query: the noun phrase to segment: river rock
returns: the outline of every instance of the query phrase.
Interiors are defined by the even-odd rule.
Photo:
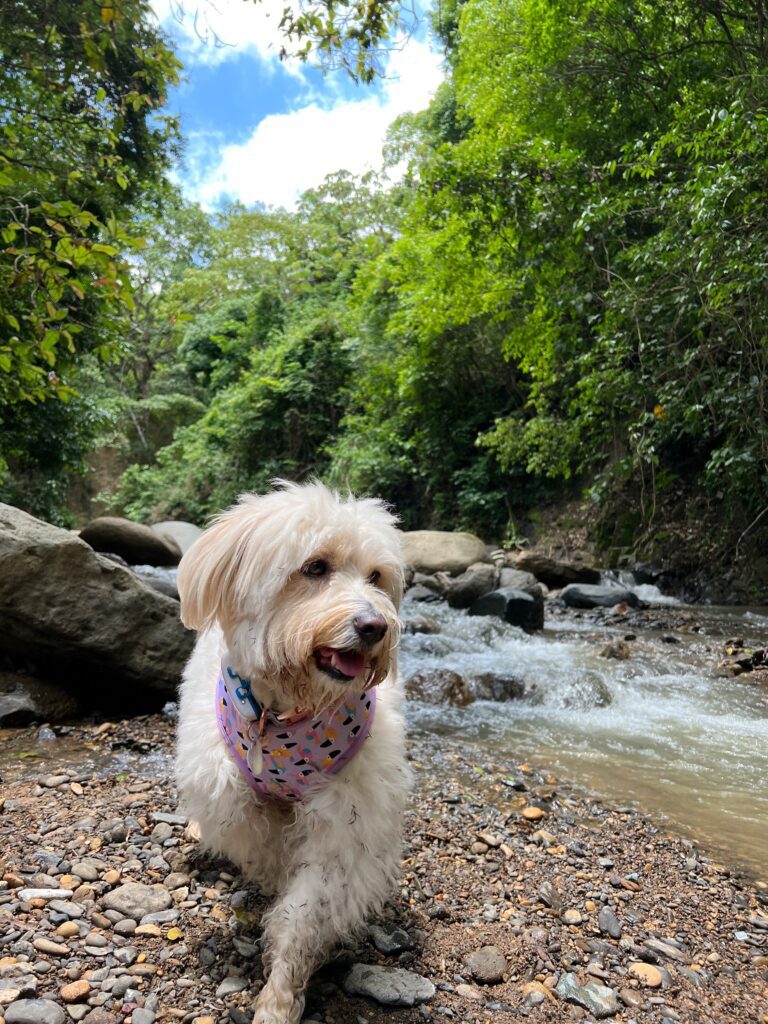
[[[471,677],[468,681],[476,699],[501,702],[523,699],[527,693],[525,682],[514,676],[497,674],[490,672]]]
[[[96,551],[113,553],[119,555],[130,565],[146,564],[154,566],[170,566],[178,564],[181,557],[181,550],[174,540],[155,531],[151,527],[120,517],[98,517],[90,522],[80,533],[80,538]]]
[[[560,596],[564,603],[569,607],[588,609],[596,607],[612,607],[618,604],[625,604],[633,608],[638,607],[640,603],[639,599],[633,591],[617,586],[577,584],[570,584],[563,589]]]
[[[412,972],[397,968],[392,968],[358,963],[353,966],[343,983],[344,990],[350,995],[364,995],[383,1005],[411,1007],[428,1001],[434,998],[436,990],[434,985],[428,980]]]
[[[622,934],[622,926],[611,907],[604,906],[600,911],[598,917],[598,926],[601,932],[615,939],[621,938]]]
[[[533,551],[529,551],[519,554],[515,559],[515,568],[530,573],[539,581],[551,588],[559,588],[572,584],[598,584],[600,580],[600,572],[593,568],[585,567],[571,563],[558,561]]]
[[[148,885],[141,883],[129,882],[121,885],[105,895],[102,900],[103,908],[115,910],[135,920],[139,920],[147,915],[163,911],[171,906],[171,897],[169,892],[163,885]]]
[[[583,1007],[599,1019],[614,1015],[619,1011],[620,1005],[615,992],[611,989],[591,981],[581,986],[575,974],[565,973],[559,979],[556,990],[561,999],[577,1004]]]
[[[56,1003],[47,999],[23,999],[10,1004],[4,1012],[5,1024],[64,1024],[66,1017],[64,1010]]]
[[[55,682],[88,699],[91,707],[154,692],[158,697],[173,698],[183,664],[191,651],[194,637],[179,621],[178,604],[147,587],[128,570],[101,556],[68,531],[54,527],[8,505],[0,504],[0,652],[27,659],[33,651],[36,664]]]
[[[496,567],[488,565],[469,569],[451,581],[446,594],[447,602],[451,607],[459,609],[467,609],[478,599],[496,588],[499,578],[499,572]]]
[[[494,984],[502,981],[507,965],[505,957],[497,947],[492,945],[482,947],[468,955],[465,961],[467,968],[474,979],[484,984]]]
[[[474,702],[475,698],[472,688],[460,674],[448,669],[422,670],[412,675],[405,683],[405,693],[408,698],[430,704],[464,707]]]
[[[483,596],[473,603],[469,610],[469,615],[478,616],[498,616],[513,625],[518,626],[529,632],[542,628],[544,616],[543,597],[536,597],[523,591],[508,587],[498,589]]]
[[[157,533],[164,539],[172,541],[179,549],[183,555],[204,532],[200,527],[185,521],[162,521],[151,526],[152,530]]]
[[[176,581],[176,567],[159,567],[148,565],[137,565],[132,567],[134,573],[156,591],[177,601],[180,600]]]
[[[470,533],[421,530],[405,532],[401,535],[404,560],[418,572],[431,574],[442,570],[456,576],[464,572],[475,562],[485,560],[487,551],[485,543],[478,537]]]
[[[386,955],[392,955],[413,949],[413,942],[409,934],[403,929],[398,927],[386,929],[373,923],[369,928],[369,935],[373,943],[378,950]]]

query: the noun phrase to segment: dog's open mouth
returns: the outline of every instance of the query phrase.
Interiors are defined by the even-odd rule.
[[[348,681],[360,675],[365,670],[365,657],[361,651],[353,649],[339,650],[328,647],[318,647],[313,651],[316,664],[319,669],[336,680]]]

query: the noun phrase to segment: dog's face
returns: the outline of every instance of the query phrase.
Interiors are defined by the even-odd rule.
[[[378,500],[342,498],[319,483],[300,486],[287,484],[267,496],[244,495],[236,505],[220,515],[209,530],[190,548],[180,563],[178,578],[182,619],[189,628],[205,628],[219,621],[235,668],[249,678],[266,682],[286,706],[296,705],[319,709],[340,699],[346,690],[360,689],[381,682],[392,668],[399,635],[398,609],[403,589],[400,541],[393,518]]]

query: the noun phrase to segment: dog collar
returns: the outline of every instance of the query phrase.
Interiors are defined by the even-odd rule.
[[[245,778],[259,796],[291,800],[301,799],[310,790],[338,771],[356,754],[369,732],[375,714],[376,688],[344,697],[340,704],[316,716],[296,710],[301,717],[277,717],[255,699],[249,681],[236,673],[225,656],[218,676],[216,696],[217,721],[224,742]]]

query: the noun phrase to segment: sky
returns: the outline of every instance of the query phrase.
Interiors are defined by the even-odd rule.
[[[356,85],[344,71],[323,72],[296,60],[281,62],[278,54],[283,41],[278,27],[285,0],[153,0],[155,15],[172,40],[185,67],[183,83],[169,95],[168,111],[179,115],[187,152],[177,177],[186,196],[211,210],[233,200],[293,208],[302,191],[320,184],[327,174],[343,169],[358,174],[381,167],[383,145],[388,126],[402,112],[424,110],[442,79],[442,56],[429,44],[427,18],[422,16],[415,32],[392,49],[385,61],[383,78],[370,86]]]

